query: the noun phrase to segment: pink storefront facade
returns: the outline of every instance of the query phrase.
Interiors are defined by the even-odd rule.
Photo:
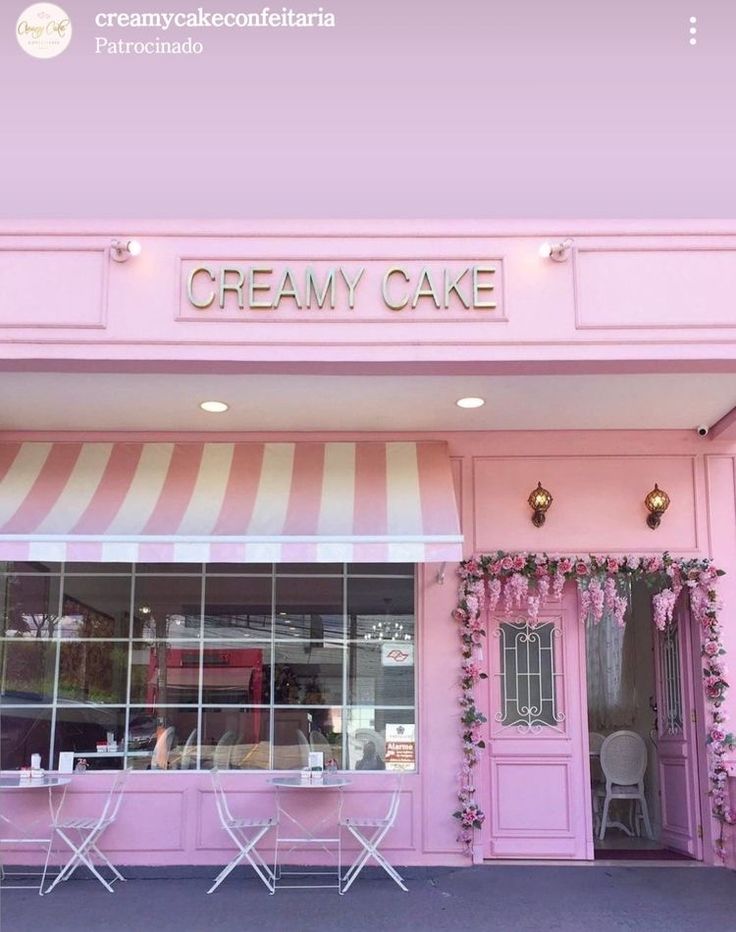
[[[589,735],[591,662],[573,584],[540,611],[553,637],[554,726],[512,730],[501,703],[510,674],[497,645],[508,633],[502,611],[488,618],[476,699],[484,744],[475,773],[475,799],[487,816],[466,854],[458,840],[457,797],[463,755],[460,696],[461,653],[456,621],[459,557],[490,553],[633,554],[712,559],[725,573],[720,582],[722,641],[727,658],[736,651],[736,328],[736,223],[540,222],[214,224],[125,222],[5,223],[0,230],[0,445],[5,486],[0,478],[0,560],[12,562],[226,564],[300,565],[369,566],[378,579],[393,566],[413,566],[413,714],[416,766],[404,776],[399,821],[384,845],[394,864],[453,865],[506,858],[592,860],[594,853]],[[160,505],[155,535],[116,535],[95,521],[74,504],[73,461],[136,446],[181,449],[180,473],[187,471],[187,456],[217,458],[219,451],[281,449],[321,462],[354,444],[356,462],[380,446],[386,459],[416,451],[424,524],[413,536],[391,508],[391,473],[387,472],[388,523],[368,544],[353,533],[329,536],[308,503],[284,505],[285,519],[272,537],[198,535],[198,502]],[[105,839],[120,865],[222,865],[230,850],[216,816],[207,767],[132,773],[122,818]],[[677,673],[680,742],[663,770],[664,732],[654,719],[640,728],[654,735],[658,829],[669,846],[707,863],[722,863],[714,848],[722,828],[711,814],[706,702],[697,625],[683,619]],[[273,804],[273,758],[227,775],[239,807],[264,814]],[[352,772],[344,807],[365,815],[383,809],[392,789],[392,773],[356,771],[346,750],[342,761]],[[44,444],[45,499],[17,477],[19,456],[33,457]],[[82,807],[101,792],[109,775],[90,772],[75,777],[67,803]],[[638,699],[637,722],[661,702],[666,679],[658,660]],[[644,498],[657,482],[671,500],[658,528],[648,526]],[[539,482],[554,498],[543,525],[532,524],[528,498]],[[115,262],[110,243],[133,237],[141,253]],[[445,466],[456,511],[448,521],[438,477]],[[215,398],[231,405],[225,415],[206,415],[197,405]],[[733,829],[725,827],[725,863],[736,868]],[[485,398],[483,408],[463,411],[454,402],[465,395]],[[732,804],[736,807],[736,757],[726,755]],[[425,491],[421,462],[440,450],[443,465],[427,466]],[[104,482],[89,490],[80,479],[79,495],[104,497]],[[303,536],[285,540],[290,514]],[[560,255],[539,255],[544,241],[560,247]],[[728,694],[723,710],[736,713],[736,694]]]

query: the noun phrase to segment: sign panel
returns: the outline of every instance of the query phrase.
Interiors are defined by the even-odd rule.
[[[387,770],[414,770],[416,765],[415,740],[415,724],[391,724],[387,723],[385,729],[385,751],[384,760]]]
[[[403,641],[390,641],[382,643],[381,648],[381,662],[383,667],[409,667],[414,665],[414,643]]]
[[[178,319],[212,321],[322,321],[326,320],[401,321],[495,320],[504,319],[502,304],[502,263],[500,259],[366,260],[266,260],[255,257],[250,259],[181,259],[181,293]]]

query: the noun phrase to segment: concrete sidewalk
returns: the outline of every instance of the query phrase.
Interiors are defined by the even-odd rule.
[[[156,876],[132,869],[124,871],[130,879],[111,896],[97,882],[79,875],[43,899],[31,891],[8,890],[1,893],[0,914],[2,932],[65,932],[69,930],[132,932],[149,929],[158,932],[230,932],[254,929],[303,932],[375,932],[379,930],[492,930],[498,932],[529,932],[561,930],[637,930],[641,932],[681,932],[736,928],[736,874],[722,869],[670,867],[565,867],[488,865],[463,869],[441,868],[406,869],[403,873],[411,891],[404,893],[381,872],[366,870],[344,898],[329,890],[279,890],[273,898],[245,869],[236,873],[211,896],[205,894],[215,870],[204,873],[201,868],[159,870]]]

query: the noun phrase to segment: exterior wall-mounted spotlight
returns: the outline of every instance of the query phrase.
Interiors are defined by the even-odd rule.
[[[117,262],[124,262],[131,258],[140,255],[142,248],[141,243],[137,240],[133,239],[121,240],[116,239],[111,242],[110,249],[110,255],[111,259]]]
[[[558,242],[552,242],[546,241],[540,245],[539,250],[540,257],[550,259],[557,262],[562,262],[567,260],[573,247],[573,239],[567,238]]]
[[[645,505],[650,513],[647,517],[647,525],[654,530],[660,525],[661,518],[669,506],[671,500],[665,490],[660,490],[657,484],[655,483],[654,489],[648,493],[645,499]]]
[[[547,511],[552,503],[553,499],[549,491],[543,488],[539,481],[537,488],[529,494],[528,502],[533,511],[532,522],[535,527],[540,527],[544,524]]]

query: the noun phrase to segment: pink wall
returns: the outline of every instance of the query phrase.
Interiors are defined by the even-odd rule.
[[[4,300],[0,331],[4,359],[111,361],[162,363],[274,364],[273,344],[279,344],[278,364],[338,363],[514,363],[528,367],[553,362],[649,361],[667,370],[687,360],[725,360],[736,341],[736,318],[727,297],[736,287],[736,222],[720,224],[580,221],[480,223],[378,222],[266,223],[169,223],[119,220],[102,223],[61,222],[0,224],[0,283]],[[187,272],[200,263],[273,267],[272,294],[280,271],[289,266],[299,280],[310,263],[318,270],[342,264],[349,271],[365,268],[352,311],[339,290],[335,310],[298,309],[287,299],[275,310],[240,310],[235,306],[194,309],[186,299]],[[388,267],[402,266],[415,284],[422,269],[459,271],[474,263],[493,267],[495,309],[465,309],[452,294],[449,308],[436,309],[430,298],[421,298],[415,310],[389,311],[381,302],[380,281]],[[142,255],[121,265],[107,258],[111,238],[137,236],[143,245]],[[538,256],[540,242],[571,236],[575,244],[568,262],[556,263]]]
[[[736,629],[728,622],[736,596],[736,447],[715,440],[704,454],[702,443],[689,432],[630,432],[522,433],[447,435],[459,490],[466,551],[506,547],[513,549],[646,552],[667,550],[679,554],[712,554],[728,572],[722,587],[726,601],[724,641],[730,654],[736,653]],[[455,803],[457,770],[460,764],[457,697],[458,641],[450,615],[457,596],[453,568],[448,566],[444,585],[437,583],[437,565],[426,565],[419,574],[419,773],[406,779],[403,807],[389,846],[397,862],[420,864],[460,864],[454,819],[449,818]],[[132,775],[126,813],[107,839],[121,863],[222,863],[227,848],[216,824],[207,774],[141,773]],[[385,804],[386,775],[357,774],[346,794],[346,811],[376,811]],[[644,494],[662,476],[673,504],[655,533],[645,526]],[[231,778],[243,793],[243,806],[267,809],[273,800],[263,774],[241,773]],[[556,498],[542,529],[532,526],[526,496],[540,478]],[[74,780],[70,801],[81,806],[90,788],[96,789],[103,778],[91,774]],[[479,796],[489,793],[486,761],[480,769]],[[609,485],[616,488],[611,502],[599,496]],[[706,836],[706,856],[712,849]]]

